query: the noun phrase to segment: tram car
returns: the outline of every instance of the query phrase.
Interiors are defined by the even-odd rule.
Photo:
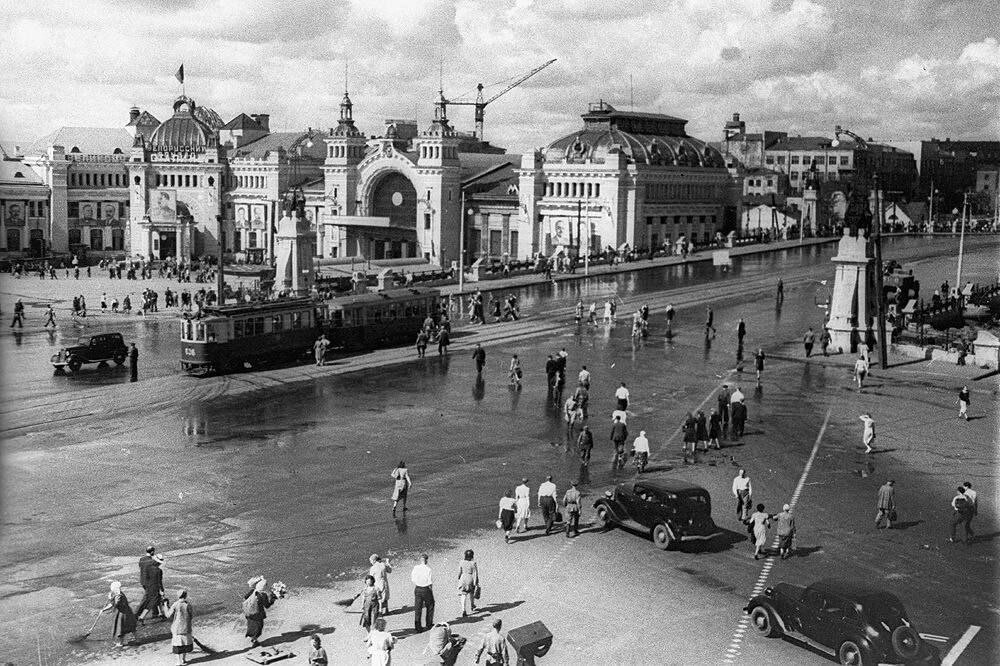
[[[312,352],[313,344],[321,334],[326,334],[332,350],[347,352],[363,351],[409,342],[430,315],[436,322],[438,317],[440,292],[434,289],[409,288],[342,296],[326,300],[302,298],[207,307],[203,318],[185,320],[181,333],[181,366],[191,374],[225,373],[275,362],[285,362],[307,357]]]

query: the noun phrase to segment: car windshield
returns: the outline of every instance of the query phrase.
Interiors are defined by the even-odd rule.
[[[88,346],[91,342],[91,337],[89,336],[83,336],[78,339],[78,343],[76,344],[83,346]]]

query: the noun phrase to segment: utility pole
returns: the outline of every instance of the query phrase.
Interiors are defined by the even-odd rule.
[[[582,200],[578,199],[577,212],[577,223],[576,227],[577,233],[577,260],[579,260],[581,252],[582,245],[581,226],[582,204]]]
[[[461,194],[460,238],[459,261],[459,272],[458,281],[460,298],[464,288],[464,269],[465,237],[466,210],[465,206],[466,200],[466,195],[464,189]]]
[[[888,366],[887,354],[888,342],[886,330],[881,237],[882,218],[883,216],[879,178],[877,172],[873,177],[874,197],[876,209],[873,219],[873,238],[875,256],[876,284],[876,312],[878,331],[878,341],[880,365],[883,370]]]
[[[964,248],[964,239],[965,221],[968,208],[968,192],[965,192],[963,198],[963,205],[961,221],[960,240],[957,272],[955,290],[960,297],[962,288],[961,284],[962,276]],[[946,298],[948,295],[942,295]]]
[[[224,251],[224,244],[222,239],[223,233],[223,218],[220,214],[216,216],[218,227],[218,250],[217,283],[217,304],[221,306],[225,304],[223,267]]]

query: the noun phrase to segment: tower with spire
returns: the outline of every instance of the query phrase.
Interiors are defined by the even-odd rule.
[[[353,106],[345,81],[345,90],[340,106],[339,120],[336,128],[332,128],[329,135],[325,140],[327,144],[327,156],[323,167],[328,211],[332,215],[356,215],[356,204],[359,176],[358,166],[364,158],[366,149],[366,140],[364,135],[355,125],[353,117]]]
[[[417,238],[422,251],[431,261],[445,268],[458,259],[461,216],[459,137],[448,121],[447,114],[447,101],[440,89],[439,97],[435,104],[433,120],[428,128],[420,134],[417,145],[418,159],[417,163],[423,187],[418,190],[418,197],[423,199],[423,223],[417,225]]]

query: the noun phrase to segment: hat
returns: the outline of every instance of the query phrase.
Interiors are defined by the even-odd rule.
[[[786,512],[791,510],[791,508],[789,504],[784,504],[783,507],[783,511],[787,511]]]
[[[164,556],[161,554],[155,554],[151,556],[153,560],[161,564],[162,564],[164,560]]]
[[[377,561],[378,561],[379,557],[377,554],[372,554],[369,559],[370,563],[373,564]]]

